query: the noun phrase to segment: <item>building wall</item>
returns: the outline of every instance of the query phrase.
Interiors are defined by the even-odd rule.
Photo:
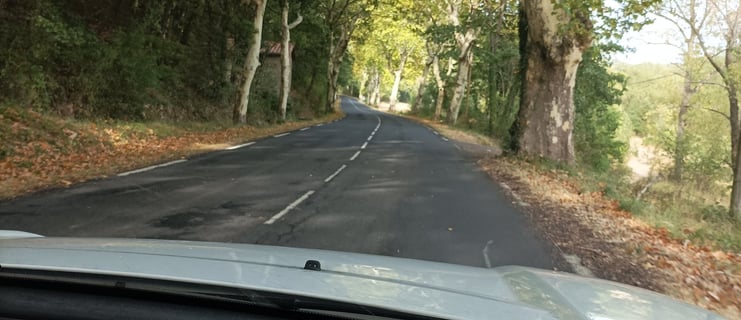
[[[268,56],[263,59],[261,66],[258,68],[255,81],[255,89],[254,93],[259,94],[267,93],[272,95],[273,93],[277,98],[280,93],[281,72],[280,57],[278,56]]]

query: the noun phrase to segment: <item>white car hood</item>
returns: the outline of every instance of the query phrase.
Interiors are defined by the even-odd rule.
[[[723,319],[716,314],[647,290],[612,282],[551,271],[511,266],[488,269],[389,257],[318,250],[239,244],[181,241],[79,238],[35,238],[7,239],[23,235],[4,236],[0,231],[0,268],[18,268],[91,273],[177,281],[260,290],[340,301],[427,316],[452,319]],[[303,270],[306,260],[318,260],[321,264],[322,271]]]

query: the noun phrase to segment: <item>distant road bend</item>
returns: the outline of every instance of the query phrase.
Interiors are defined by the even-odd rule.
[[[343,98],[341,106],[346,115],[344,119],[248,142],[219,151],[128,172],[109,178],[85,183],[66,189],[46,191],[0,203],[0,229],[23,230],[49,236],[124,237],[176,239],[236,242],[325,249],[404,257],[484,267],[518,265],[553,268],[549,246],[537,238],[525,219],[504,196],[495,183],[449,141],[427,127],[405,119],[376,111],[352,99]]]

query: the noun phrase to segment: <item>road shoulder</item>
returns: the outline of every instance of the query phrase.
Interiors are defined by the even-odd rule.
[[[715,250],[672,239],[666,230],[649,226],[628,212],[621,210],[617,202],[607,198],[600,192],[582,192],[578,180],[571,177],[564,171],[549,169],[513,156],[502,156],[501,148],[496,152],[489,152],[498,143],[493,140],[486,144],[480,144],[482,137],[424,119],[406,117],[428,126],[451,138],[461,150],[476,158],[479,166],[504,189],[513,204],[517,204],[539,233],[556,247],[577,273],[592,274],[596,277],[628,284],[667,294],[673,297],[717,312],[729,318],[741,318],[741,255]]]

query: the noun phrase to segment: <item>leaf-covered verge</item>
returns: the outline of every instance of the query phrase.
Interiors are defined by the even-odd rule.
[[[222,149],[233,144],[341,117],[342,113],[336,113],[314,120],[296,121],[273,126],[243,126],[235,127],[221,123],[176,123],[107,121],[80,121],[50,116],[24,109],[8,107],[0,110],[0,199],[9,198],[42,189],[67,186],[87,180],[105,177],[116,173],[212,150]]]
[[[624,210],[620,202],[609,197],[604,192],[605,188],[594,192],[592,177],[577,175],[544,162],[535,162],[512,156],[499,156],[498,143],[490,138],[485,144],[480,141],[488,139],[484,135],[468,132],[423,119],[409,117],[432,127],[455,142],[462,150],[475,152],[479,157],[478,163],[496,182],[505,186],[504,191],[529,219],[543,237],[554,244],[563,254],[579,256],[582,264],[598,277],[657,291],[716,312],[730,319],[741,319],[741,253],[720,250],[718,246],[706,241],[701,245],[684,238],[680,239],[666,229],[650,225],[651,220]],[[479,145],[478,150],[470,145]]]
[[[666,229],[653,227],[630,213],[621,209],[618,201],[607,198],[602,192],[583,192],[582,182],[562,170],[552,169],[514,157],[489,158],[478,161],[495,181],[506,183],[517,197],[529,205],[523,209],[536,227],[565,254],[576,255],[581,258],[581,263],[592,271],[598,277],[654,290],[717,312],[731,319],[741,318],[741,254],[714,249],[709,246],[699,246],[673,237]]]

